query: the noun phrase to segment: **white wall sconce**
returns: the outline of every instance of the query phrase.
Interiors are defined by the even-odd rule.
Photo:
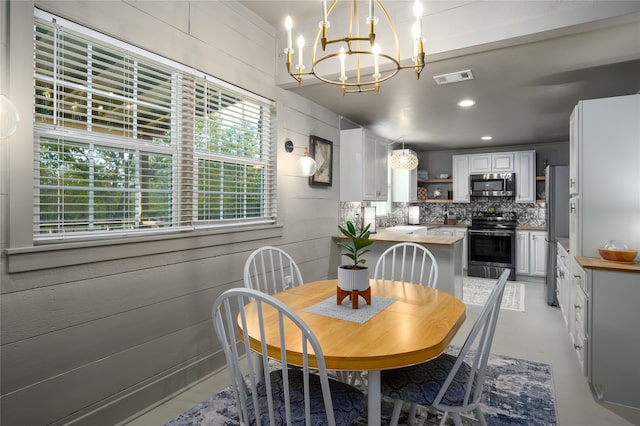
[[[295,146],[290,139],[286,139],[285,144],[285,151],[290,153],[295,148],[304,148],[304,155],[297,161],[296,165],[296,169],[299,174],[306,177],[314,175],[317,169],[317,163],[313,158],[309,156],[309,152],[307,147]]]

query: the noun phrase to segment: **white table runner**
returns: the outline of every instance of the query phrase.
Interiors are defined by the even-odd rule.
[[[359,309],[352,309],[352,305],[351,301],[347,296],[340,306],[336,304],[337,297],[335,295],[303,310],[306,312],[317,314],[358,323],[363,324],[395,301],[394,298],[381,297],[372,295],[371,300],[371,305],[368,305],[361,297],[358,304]]]

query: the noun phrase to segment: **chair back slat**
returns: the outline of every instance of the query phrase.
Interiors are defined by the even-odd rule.
[[[257,249],[249,255],[244,268],[244,280],[245,286],[261,291],[268,294],[274,294],[285,290],[288,288],[298,286],[303,284],[302,276],[298,266],[291,256],[280,248],[270,246],[266,246]]]
[[[438,266],[435,258],[431,252],[424,246],[414,243],[398,243],[386,249],[379,258],[376,264],[374,274],[374,279],[378,279],[389,280],[412,283],[423,285],[435,288],[437,283],[438,275]]]
[[[486,375],[486,368],[489,358],[504,291],[510,272],[507,268],[500,276],[490,294],[458,354],[456,360],[440,390],[434,399],[433,406],[447,411],[445,407],[438,407],[464,361],[471,367],[466,379],[463,406],[475,406],[479,404]]]
[[[337,425],[323,351],[316,337],[302,319],[282,302],[259,290],[247,288],[234,288],[226,291],[216,299],[212,309],[212,315],[216,337],[222,346],[230,375],[232,391],[237,403],[240,423],[244,425],[261,424],[268,418],[270,424],[279,424],[280,417],[285,418],[287,426],[295,423],[293,413],[300,410],[293,407],[302,399],[305,412],[304,417],[306,425],[312,425],[312,407],[310,402],[315,398],[311,392],[311,376],[318,375],[326,418],[321,422],[333,426]],[[276,386],[282,387],[282,397],[275,388],[267,354],[267,336],[274,336],[276,326],[279,337],[281,364],[287,364],[287,341],[302,341],[302,373],[303,398],[296,397],[290,385],[291,371],[287,368],[281,369],[282,379]],[[250,325],[245,307],[249,302],[254,302],[256,315],[252,320],[258,320],[259,338],[261,342],[260,366],[256,365],[254,356],[245,356],[251,352],[250,340],[247,329]],[[277,310],[277,321],[265,322],[264,318],[265,312]],[[285,327],[285,323],[294,323],[297,337],[292,339]],[[274,405],[274,400],[284,398],[284,412],[276,416],[280,403]],[[315,359],[318,368],[310,369],[310,356]],[[246,365],[244,374],[241,367],[243,360]],[[366,401],[366,397],[362,394],[362,401]],[[264,392],[262,397],[259,388]]]

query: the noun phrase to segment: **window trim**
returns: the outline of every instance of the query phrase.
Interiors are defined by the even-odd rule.
[[[277,157],[275,147],[275,126],[272,131],[268,133],[267,162],[271,169],[264,179],[272,186],[270,193],[272,199],[262,202],[261,207],[273,213],[259,218],[247,218],[214,223],[197,220],[197,211],[193,223],[188,226],[177,225],[167,228],[142,229],[102,232],[98,231],[89,232],[50,234],[35,234],[35,223],[32,219],[32,234],[34,244],[57,243],[79,241],[83,242],[100,241],[113,239],[118,240],[124,237],[131,238],[135,236],[142,237],[158,234],[180,234],[187,231],[204,230],[221,230],[226,233],[231,228],[241,230],[247,227],[277,225]],[[143,49],[39,9],[34,8],[34,17],[48,22],[52,22],[98,41],[160,63],[169,67],[175,72],[183,73],[214,84],[224,91],[228,91],[235,95],[255,101],[270,109],[271,124],[276,122],[276,102],[260,95],[209,75],[196,69]],[[42,124],[35,122],[34,127],[34,140],[36,141],[41,137],[69,137],[69,140],[88,143],[96,143],[95,138],[91,138],[88,130],[86,136],[81,133],[70,136],[63,126]],[[173,136],[172,143],[164,147],[137,138],[134,144],[137,150],[145,146],[153,147],[153,152],[163,152],[180,155],[180,149],[175,149]],[[224,154],[209,154],[203,157],[194,150],[193,162],[195,166],[199,158],[225,157]],[[250,158],[234,158],[234,162],[249,164],[257,161]],[[100,145],[109,145],[110,136],[100,134]],[[197,181],[193,179],[194,195],[192,199],[195,208],[197,201]],[[175,186],[172,191],[172,198],[181,198]],[[176,177],[179,173],[176,162],[172,175]],[[177,203],[173,202],[173,212],[181,208]],[[34,147],[34,155],[38,154],[39,147]],[[172,121],[172,130],[177,125]],[[172,85],[177,81],[172,78]],[[34,174],[34,180],[39,179]],[[38,161],[36,156],[34,162]]]

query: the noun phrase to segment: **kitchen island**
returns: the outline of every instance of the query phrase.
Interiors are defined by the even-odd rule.
[[[369,247],[371,251],[363,256],[367,261],[367,265],[370,270],[370,277],[373,278],[376,263],[382,252],[392,245],[403,242],[412,242],[425,246],[434,256],[438,266],[438,280],[435,287],[462,300],[463,284],[463,261],[462,257],[464,237],[457,236],[429,235],[410,234],[383,230],[370,236],[374,243]],[[335,242],[347,239],[342,234],[332,237]]]

